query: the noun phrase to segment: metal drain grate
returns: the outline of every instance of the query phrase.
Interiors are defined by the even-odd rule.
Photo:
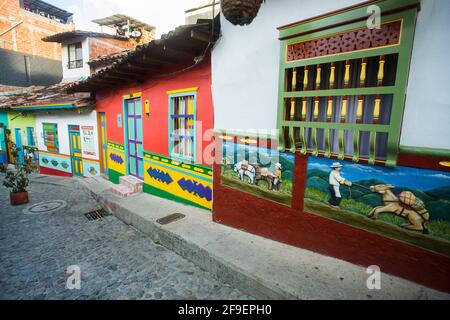
[[[184,214],[179,213],[175,213],[157,220],[157,223],[161,225],[166,225],[171,223],[182,219],[186,217]]]
[[[101,209],[86,213],[85,214],[86,218],[90,221],[97,220],[101,219],[109,215],[105,210]]]

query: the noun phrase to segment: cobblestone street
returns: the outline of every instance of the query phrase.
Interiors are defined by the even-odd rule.
[[[0,299],[248,299],[252,298],[225,284],[219,282],[190,262],[163,247],[153,243],[149,238],[111,215],[99,220],[89,221],[83,214],[99,208],[97,204],[81,186],[77,180],[43,176],[34,176],[29,188],[30,204],[13,208],[9,204],[9,191],[0,186],[0,276]],[[61,200],[67,202],[67,206],[51,213],[38,213],[36,209],[25,214],[24,209],[42,201]],[[78,265],[81,269],[81,290],[66,289],[67,266]]]

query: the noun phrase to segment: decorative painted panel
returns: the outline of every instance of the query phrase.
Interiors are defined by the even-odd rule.
[[[182,163],[163,156],[145,152],[144,160],[145,182],[144,190],[150,193],[172,199],[191,204],[208,209],[212,209],[212,169],[197,165]]]
[[[378,233],[450,256],[450,172],[428,170],[399,166],[393,169],[382,167],[376,167],[344,161],[337,162],[335,160],[313,157],[309,157],[307,182],[305,196],[305,210],[314,213],[370,231]]]
[[[116,143],[110,142],[108,142],[108,163],[109,169],[114,171],[125,176],[126,172],[125,150],[124,146]]]
[[[49,123],[44,123],[43,125],[44,139],[44,143],[46,146],[48,151],[54,152],[58,152],[59,150],[58,132],[58,128],[57,124]]]
[[[380,29],[370,29],[366,27],[322,38],[287,45],[286,61],[290,62],[298,60],[342,53],[346,53],[360,50],[364,50],[396,45],[400,45],[400,37],[402,22],[401,20],[382,24]]]
[[[286,153],[279,153],[278,151],[261,147],[247,145],[230,142],[223,142],[222,153],[222,169],[221,176],[222,184],[232,187],[241,191],[247,192],[263,198],[290,206],[292,202],[293,179],[295,158],[294,154]]]
[[[42,167],[48,168],[54,170],[58,170],[63,172],[72,174],[72,169],[70,156],[68,155],[64,155],[55,153],[51,153],[40,151],[39,152],[39,165]]]
[[[100,175],[100,163],[95,161],[91,161],[87,159],[83,159],[83,173],[85,177],[92,177]]]

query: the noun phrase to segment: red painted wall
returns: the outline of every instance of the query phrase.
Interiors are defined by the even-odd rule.
[[[49,175],[67,177],[71,177],[74,176],[70,173],[64,172],[65,171],[56,170],[40,166],[40,173],[45,175]]]
[[[118,128],[117,115],[123,113],[123,96],[133,93],[142,92],[142,104],[147,98],[150,102],[150,117],[147,119],[143,113],[143,124],[144,150],[159,154],[168,156],[169,147],[168,132],[168,113],[169,111],[167,91],[198,87],[197,98],[197,163],[207,165],[203,156],[203,150],[210,142],[212,138],[207,141],[203,141],[202,137],[208,129],[213,129],[213,108],[211,88],[211,68],[209,56],[203,63],[196,67],[183,73],[168,77],[149,80],[140,86],[124,88],[101,92],[97,94],[97,112],[106,112],[108,141],[124,144],[124,128]],[[126,121],[122,114],[122,122]]]
[[[446,292],[450,292],[450,258],[439,254],[335,221],[303,211],[303,202],[307,171],[307,157],[297,155],[295,165],[295,175],[293,183],[293,193],[292,208],[225,186],[221,184],[221,171],[220,160],[214,166],[213,221],[223,224],[284,243],[334,257],[366,267],[377,264],[383,272],[401,277]]]

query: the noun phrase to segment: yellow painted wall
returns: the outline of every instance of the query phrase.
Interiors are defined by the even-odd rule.
[[[20,113],[14,112],[8,112],[8,119],[9,125],[8,127],[11,131],[11,138],[14,143],[16,143],[15,131],[18,127],[21,131],[22,142],[24,146],[29,146],[29,141],[28,143],[27,138],[26,127],[34,127],[34,132],[35,144],[37,143],[36,130],[36,125],[35,116],[32,114],[25,114],[23,117]]]
[[[145,178],[144,183],[152,187],[159,189],[172,195],[177,198],[180,198],[194,203],[200,206],[208,209],[212,209],[212,170],[200,168],[196,166],[185,164],[180,164],[175,161],[163,157],[146,154],[144,164]]]

